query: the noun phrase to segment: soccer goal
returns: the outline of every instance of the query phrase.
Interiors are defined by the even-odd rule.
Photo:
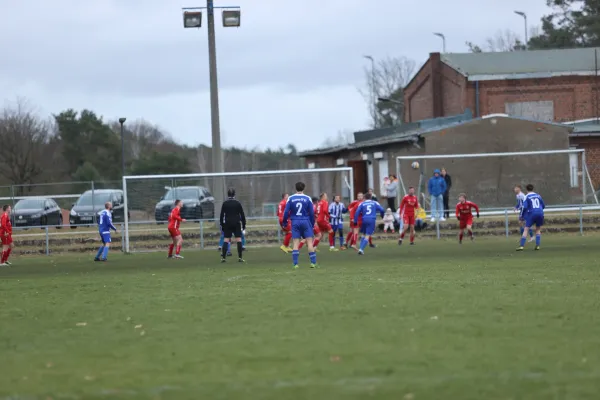
[[[578,204],[598,204],[598,199],[586,163],[585,150],[581,149],[494,153],[429,155],[402,156],[396,158],[396,167],[401,189],[405,194],[410,186],[415,187],[421,198],[428,199],[428,182],[435,169],[445,168],[452,182],[449,198],[450,209],[452,210],[460,193],[466,193],[470,199],[478,203],[480,207],[487,209],[509,208],[515,203],[514,186],[521,185],[524,191],[527,184],[533,184],[536,192],[542,195],[547,204],[558,206],[566,206]]]
[[[131,176],[123,176],[125,219],[123,236],[125,252],[150,251],[163,248],[168,238],[166,226],[170,212],[176,199],[182,200],[183,204],[181,214],[189,223],[183,224],[181,230],[188,247],[202,248],[206,245],[216,244],[219,238],[218,226],[214,223],[219,217],[222,202],[226,196],[227,188],[236,188],[236,198],[243,204],[248,222],[248,227],[252,230],[258,229],[255,238],[260,235],[266,243],[272,238],[277,241],[278,227],[276,218],[278,205],[282,198],[282,193],[295,193],[295,183],[301,181],[306,184],[305,192],[312,197],[326,191],[332,201],[334,195],[340,195],[347,203],[354,194],[352,168],[348,167],[272,171],[251,171],[199,174]]]

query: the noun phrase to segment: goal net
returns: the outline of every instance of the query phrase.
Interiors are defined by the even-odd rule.
[[[515,203],[514,185],[521,185],[524,191],[527,184],[533,184],[536,192],[540,193],[548,205],[563,206],[598,203],[593,180],[589,173],[586,165],[585,150],[579,149],[567,150],[474,154],[422,155],[397,157],[396,164],[401,190],[404,194],[412,185],[420,195],[419,198],[429,205],[428,181],[435,170],[445,168],[452,181],[449,197],[451,212],[457,202],[457,198],[460,193],[465,193],[483,209],[505,209],[513,207]],[[418,168],[414,168],[414,162],[418,163]]]
[[[278,242],[280,232],[277,219],[277,208],[283,193],[295,193],[294,183],[301,181],[306,184],[305,193],[316,198],[321,192],[326,192],[332,201],[334,195],[340,195],[347,203],[353,194],[353,184],[352,167],[324,168],[272,171],[251,171],[222,173],[171,175],[127,176],[123,178],[125,216],[124,233],[124,252],[150,251],[164,248],[169,236],[165,225],[175,200],[178,199],[183,201],[182,217],[188,221],[180,227],[188,248],[202,248],[217,245],[220,235],[217,223],[222,203],[226,196],[227,188],[236,188],[236,198],[243,204],[248,223],[249,239],[254,243],[265,245]]]

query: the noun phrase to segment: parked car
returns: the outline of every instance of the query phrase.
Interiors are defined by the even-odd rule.
[[[182,218],[192,220],[207,219],[214,218],[215,214],[215,209],[214,198],[210,192],[206,188],[199,186],[186,186],[182,187],[170,188],[155,206],[155,218],[157,222],[163,222],[167,221],[170,213],[174,205],[174,201],[178,199],[183,201],[183,205],[181,211]]]
[[[111,202],[113,206],[112,211],[113,223],[117,223],[124,222],[124,200],[123,191],[119,189],[100,189],[96,190],[89,190],[83,193],[73,206],[70,214],[69,221],[72,229],[76,229],[76,225],[85,225],[89,226],[97,223],[97,216],[104,208],[106,202]]]
[[[14,206],[12,214],[12,222],[15,227],[33,227],[56,226],[57,229],[63,226],[63,219],[61,209],[53,199],[41,197],[32,197],[20,200]]]

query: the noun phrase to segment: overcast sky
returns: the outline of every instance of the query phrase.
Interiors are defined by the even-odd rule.
[[[386,0],[215,0],[215,6],[240,5],[242,10],[242,28],[222,28],[218,12],[217,41],[222,136],[225,145],[275,147],[292,143],[301,149],[314,148],[341,130],[352,131],[364,129],[368,124],[367,106],[357,89],[364,84],[365,53],[374,57],[405,56],[414,60],[419,68],[430,52],[441,51],[441,40],[431,34],[436,30],[447,35],[447,52],[467,52],[465,41],[483,42],[498,30],[511,29],[521,35],[524,29],[523,20],[512,12],[516,9],[527,12],[530,25],[538,25],[542,15],[546,13],[545,0],[507,0],[501,1],[461,0],[433,0],[409,1]],[[205,0],[83,0],[3,0],[0,12],[0,100],[13,101],[19,96],[25,97],[47,115],[68,108],[89,108],[109,119],[127,117],[128,121],[142,118],[157,124],[179,141],[190,145],[211,144],[206,23],[201,30],[183,29],[181,6],[205,6]]]

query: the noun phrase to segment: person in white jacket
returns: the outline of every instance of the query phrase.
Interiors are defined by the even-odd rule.
[[[390,229],[391,233],[395,233],[394,224],[395,219],[392,211],[391,208],[387,208],[383,218],[384,228],[384,233],[387,233],[388,229]]]

